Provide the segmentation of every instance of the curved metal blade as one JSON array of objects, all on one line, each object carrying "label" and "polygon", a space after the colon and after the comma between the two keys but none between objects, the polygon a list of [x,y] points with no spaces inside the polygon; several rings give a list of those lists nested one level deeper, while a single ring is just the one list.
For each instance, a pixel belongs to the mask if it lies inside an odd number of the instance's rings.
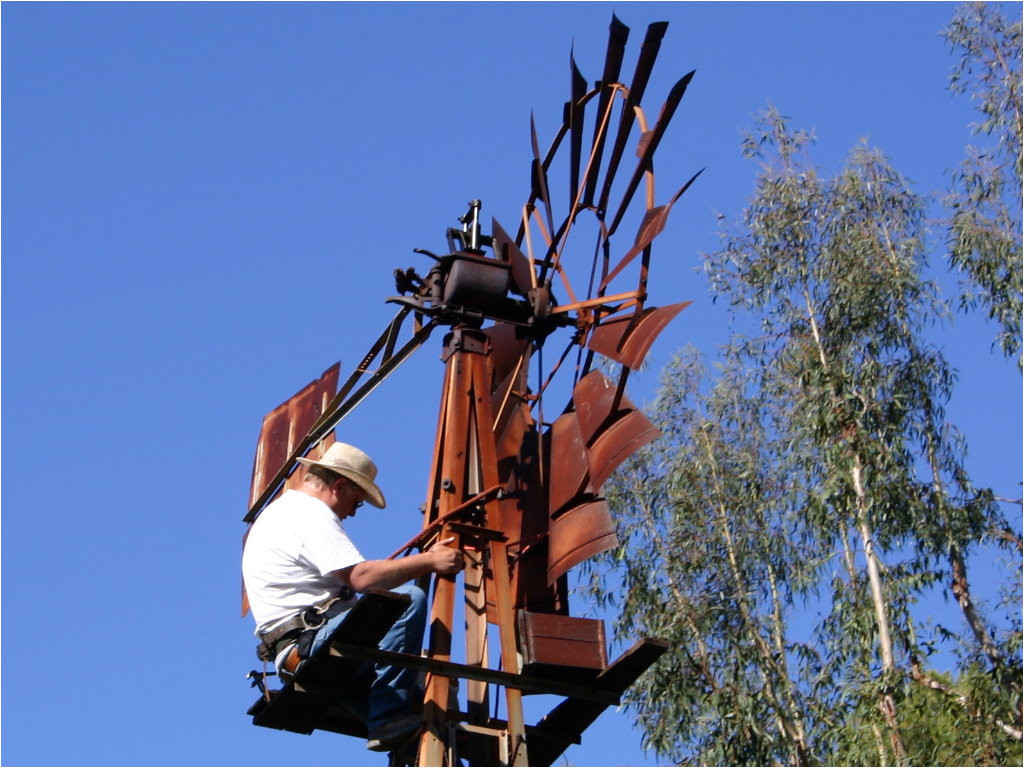
[{"label": "curved metal blade", "polygon": [[550,522],[550,530],[547,575],[549,585],[553,583],[570,569],[581,562],[617,545],[614,523],[607,505],[603,499],[594,499],[571,508]]},{"label": "curved metal blade", "polygon": [[648,83],[651,72],[660,49],[661,41],[668,26],[668,22],[655,22],[648,26],[645,37],[630,86],[626,103],[621,114],[617,133],[606,172],[598,205],[598,209],[603,217],[612,184],[636,116],[634,108],[640,104]]},{"label": "curved metal blade", "polygon": [[601,122],[612,96],[611,84],[618,82],[620,70],[630,29],[613,14],[609,30],[609,39],[601,84],[601,88],[592,143],[593,157],[589,165],[582,205],[586,207],[592,205],[605,142],[607,135],[607,125],[602,129]]},{"label": "curved metal blade", "polygon": [[594,329],[587,343],[587,347],[633,370],[639,369],[654,341],[669,322],[693,302],[688,301],[663,307],[653,307],[644,309],[640,313],[604,321]]},{"label": "curved metal blade", "polygon": [[612,473],[635,452],[658,437],[661,433],[640,410],[632,410],[608,427],[597,436],[587,451],[590,470],[590,481],[593,488],[600,488]]},{"label": "curved metal blade", "polygon": [[623,408],[632,409],[633,405],[624,394],[619,394],[616,387],[597,369],[581,378],[574,388],[572,397],[584,444],[589,446],[601,430]]},{"label": "curved metal blade", "polygon": [[604,277],[599,288],[599,292],[604,290],[620,272],[651,244],[654,238],[664,230],[668,216],[672,207],[702,173],[703,168],[687,181],[666,205],[656,207],[647,211],[640,225],[634,245],[619,262],[613,270]]},{"label": "curved metal blade", "polygon": [[615,216],[609,228],[609,236],[614,233],[632,198],[644,173],[650,169],[652,158],[685,92],[688,85],[695,74],[695,70],[682,77],[673,87],[661,110],[655,127],[641,138],[640,147],[640,158]]},{"label": "curved metal blade", "polygon": [[585,444],[588,462],[590,487],[599,492],[605,480],[624,460],[641,447],[657,437],[660,433],[643,413],[639,411],[622,391],[622,387],[614,385],[599,371],[591,371],[578,382],[573,392],[573,400],[582,438]]},{"label": "curved metal blade", "polygon": [[567,106],[566,122],[568,122],[570,131],[570,166],[569,170],[570,182],[568,208],[570,212],[576,201],[579,189],[580,159],[582,149],[583,127],[585,116],[585,103],[583,99],[587,85],[586,80],[579,70],[571,52],[570,58],[571,72],[571,99]]},{"label": "curved metal blade", "polygon": [[588,484],[589,462],[578,419],[573,411],[562,415],[552,424],[545,436],[550,440],[548,454],[557,465],[548,478],[548,507],[551,513],[556,515],[567,505],[584,491]]},{"label": "curved metal blade", "polygon": [[534,117],[531,112],[530,124],[532,149],[534,156],[532,166],[534,192],[531,196],[535,198],[539,198],[544,205],[549,233],[553,233],[554,228],[548,184],[546,166],[541,163],[539,145]]}]

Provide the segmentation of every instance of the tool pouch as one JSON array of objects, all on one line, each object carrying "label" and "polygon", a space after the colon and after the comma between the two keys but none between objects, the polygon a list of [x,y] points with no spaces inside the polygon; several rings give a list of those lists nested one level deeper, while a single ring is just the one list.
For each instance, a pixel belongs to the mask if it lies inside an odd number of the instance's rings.
[{"label": "tool pouch", "polygon": [[318,629],[308,629],[300,634],[296,644],[296,648],[300,659],[309,659],[311,647],[317,633]]}]

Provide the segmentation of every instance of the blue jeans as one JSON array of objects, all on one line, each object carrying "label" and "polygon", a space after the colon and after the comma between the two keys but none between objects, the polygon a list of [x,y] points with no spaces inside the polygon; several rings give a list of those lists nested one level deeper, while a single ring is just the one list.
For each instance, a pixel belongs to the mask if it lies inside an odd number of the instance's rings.
[{"label": "blue jeans", "polygon": [[[367,711],[358,713],[365,716],[369,731],[409,712],[418,675],[416,671],[397,665],[365,663],[356,677],[372,676]],[[427,602],[425,593],[415,585],[407,584],[391,590],[397,593],[410,595],[411,602],[405,611],[392,626],[379,643],[379,649],[420,655],[425,628]],[[333,617],[317,632],[310,650],[311,656],[324,644],[348,613],[347,609]]]}]

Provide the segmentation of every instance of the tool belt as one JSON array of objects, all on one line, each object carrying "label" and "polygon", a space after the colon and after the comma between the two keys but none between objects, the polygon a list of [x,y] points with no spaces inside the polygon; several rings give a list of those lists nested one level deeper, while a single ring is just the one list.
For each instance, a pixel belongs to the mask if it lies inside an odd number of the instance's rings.
[{"label": "tool belt", "polygon": [[297,614],[267,632],[258,634],[261,640],[256,649],[257,656],[261,661],[272,662],[284,646],[298,639],[300,659],[308,658],[309,649],[316,633],[329,619],[328,611],[335,603],[352,599],[356,593],[349,587],[344,585],[339,594],[320,603],[306,608]]}]

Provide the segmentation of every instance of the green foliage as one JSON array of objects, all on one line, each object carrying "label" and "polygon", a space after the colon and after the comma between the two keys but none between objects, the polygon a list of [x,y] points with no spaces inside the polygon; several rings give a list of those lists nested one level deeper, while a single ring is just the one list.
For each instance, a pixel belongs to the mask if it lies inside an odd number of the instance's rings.
[{"label": "green foliage", "polygon": [[[635,456],[605,487],[619,524],[620,546],[607,560],[624,585],[618,634],[663,636],[673,649],[630,693],[629,704],[640,712],[648,746],[677,762],[703,764],[928,764],[982,752],[997,763],[1020,748],[1002,725],[1019,726],[1020,678],[1019,635],[999,636],[971,597],[966,557],[995,531],[1011,530],[989,491],[974,489],[964,468],[965,443],[945,422],[943,407],[952,392],[953,376],[941,353],[926,341],[925,331],[945,310],[932,283],[922,277],[927,271],[924,203],[878,151],[859,144],[837,176],[825,179],[809,161],[810,135],[790,130],[784,117],[769,109],[744,143],[744,153],[761,164],[755,194],[739,225],[722,233],[722,249],[704,260],[713,291],[728,300],[739,323],[750,316],[758,323],[757,338],[733,336],[712,383],[694,351],[678,356],[666,369],[650,416],[665,437]],[[968,687],[980,662],[990,670],[990,686],[968,696],[948,684],[919,693],[921,660],[927,660],[944,630],[965,649],[961,680]],[[917,599],[943,589],[963,608],[965,630],[929,629],[916,614]],[[951,746],[932,713],[952,702],[960,734],[971,733],[971,743]],[[822,616],[810,634],[795,635],[791,619],[814,609]],[[595,574],[592,593],[608,594]]]},{"label": "green foliage", "polygon": [[[704,371],[693,352],[676,357],[664,374],[664,385],[651,415],[669,438],[639,453],[606,490],[618,514],[620,546],[610,557],[623,580],[624,602],[618,628],[623,635],[649,634],[667,639],[672,647],[655,672],[645,676],[630,694],[629,703],[644,713],[647,746],[675,760],[719,764],[807,763],[807,736],[797,713],[812,705],[790,680],[790,653],[813,650],[786,639],[781,611],[796,590],[806,590],[816,568],[807,548],[815,542],[801,541],[788,516],[790,490],[772,471],[771,456],[782,449],[769,445],[757,411],[742,394],[751,384],[738,369],[723,370],[717,390],[705,397],[698,390]],[[593,582],[596,594],[607,594],[599,581]]]},{"label": "green foliage", "polygon": [[[991,725],[986,713],[979,712],[975,706],[991,699],[992,692],[987,675],[976,669],[966,671],[958,684],[945,674],[931,672],[926,676],[946,690],[941,690],[925,685],[908,685],[901,693],[899,701],[903,734],[908,747],[908,763],[915,765],[944,766],[976,765],[980,766],[1019,765],[1024,757],[1020,742],[1007,738]],[[872,727],[874,709],[872,701],[864,701],[858,709],[851,711],[839,730],[836,750],[830,761],[835,764],[858,766],[872,766],[877,764],[877,729]],[[958,700],[962,695],[964,704]]]},{"label": "green foliage", "polygon": [[1020,22],[1010,25],[996,9],[982,2],[960,5],[943,35],[960,59],[950,79],[950,91],[971,96],[983,118],[972,129],[990,140],[985,147],[968,146],[966,158],[954,174],[946,204],[950,211],[948,236],[950,264],[966,275],[960,302],[965,309],[982,305],[989,317],[997,321],[1002,329],[996,341],[1006,356],[1016,355],[1021,366],[1022,260],[1022,28]]}]

